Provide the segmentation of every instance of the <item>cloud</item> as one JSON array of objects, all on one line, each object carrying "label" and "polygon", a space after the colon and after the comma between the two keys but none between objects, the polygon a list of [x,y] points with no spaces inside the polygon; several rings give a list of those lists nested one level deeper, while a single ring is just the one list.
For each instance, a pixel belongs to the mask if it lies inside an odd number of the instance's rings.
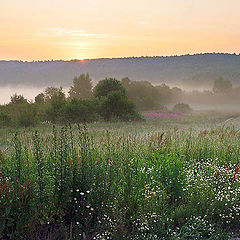
[{"label": "cloud", "polygon": [[43,29],[45,33],[45,34],[50,35],[54,37],[72,37],[70,38],[79,37],[96,38],[104,38],[112,36],[110,35],[112,34],[96,33],[91,33],[84,31],[86,30],[80,29],[75,29],[57,28],[45,28]]},{"label": "cloud", "polygon": [[50,44],[54,46],[54,48],[61,48],[72,49],[85,50],[90,48],[91,46],[92,48],[92,44],[88,42],[74,42],[70,41],[72,42],[54,42]]}]

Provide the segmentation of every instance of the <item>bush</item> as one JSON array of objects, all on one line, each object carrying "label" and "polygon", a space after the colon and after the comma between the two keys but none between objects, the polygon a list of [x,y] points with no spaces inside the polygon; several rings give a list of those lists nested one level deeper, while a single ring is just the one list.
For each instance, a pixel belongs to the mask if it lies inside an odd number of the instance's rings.
[{"label": "bush", "polygon": [[192,111],[192,110],[189,105],[190,104],[179,103],[175,105],[173,109],[174,111],[178,112],[187,113],[191,113]]},{"label": "bush", "polygon": [[48,107],[46,110],[45,115],[46,113],[46,120],[48,120],[54,123],[61,122],[65,121],[64,120],[64,109],[66,104],[66,100],[64,95],[62,94],[58,94],[60,95],[53,95],[53,96],[50,100]]},{"label": "bush", "polygon": [[75,99],[70,100],[72,101],[67,102],[67,103],[64,109],[65,120],[66,120],[72,123],[87,122],[91,122],[95,121],[99,119],[98,111],[98,107],[99,103],[97,100],[98,99],[79,99],[81,100]]},{"label": "bush", "polygon": [[34,104],[25,103],[19,104],[11,104],[13,103],[6,105],[1,107],[0,114],[0,126],[23,127],[33,126],[37,124],[39,120],[38,107]]},{"label": "bush", "polygon": [[9,126],[10,125],[12,120],[10,115],[7,113],[3,111],[0,111],[0,126]]},{"label": "bush", "polygon": [[18,116],[16,120],[16,125],[20,127],[24,127],[35,126],[38,122],[39,120],[36,108],[33,106],[30,105],[26,107],[26,109],[21,112]]},{"label": "bush", "polygon": [[136,111],[136,107],[134,103],[133,102],[129,100],[119,91],[114,91],[110,93],[106,96],[106,97],[102,99],[100,106],[100,113],[102,117],[103,117],[105,121],[109,121],[112,118],[118,118],[118,119],[123,121],[136,120],[140,120],[140,114]]}]

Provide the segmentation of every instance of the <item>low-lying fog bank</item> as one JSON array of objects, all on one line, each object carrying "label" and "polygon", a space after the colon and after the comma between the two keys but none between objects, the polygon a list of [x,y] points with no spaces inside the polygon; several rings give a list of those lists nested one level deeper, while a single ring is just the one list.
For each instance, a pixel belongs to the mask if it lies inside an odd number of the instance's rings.
[{"label": "low-lying fog bank", "polygon": [[[5,87],[0,86],[0,105],[6,104],[10,102],[11,96],[15,94],[16,92],[18,95],[22,95],[27,99],[34,102],[35,97],[39,94],[39,93],[44,92],[45,88],[30,87],[24,86],[20,87],[16,87],[4,86]],[[66,93],[68,92],[68,88],[64,88],[64,90]]]},{"label": "low-lying fog bank", "polygon": [[[169,103],[161,103],[167,100],[168,94],[169,89],[167,88],[163,91],[165,97],[159,102],[165,106],[171,111],[176,103],[185,103],[189,104],[192,110],[197,111],[207,111],[230,112],[240,112],[240,104],[238,104],[240,97],[237,91],[233,91],[228,93],[214,95],[209,88],[208,92],[204,89],[198,89],[198,91],[194,91],[193,89],[185,89],[178,85],[179,89],[173,86],[171,86],[172,89],[176,89],[179,91],[176,91],[177,97]],[[28,86],[15,87],[9,86],[0,86],[0,105],[3,105],[9,103],[11,99],[11,96],[15,94],[22,95],[29,101],[34,102],[35,97],[40,93],[45,92],[43,91],[47,88],[43,88]],[[66,94],[68,96],[69,87],[64,87],[63,90]],[[154,110],[155,108],[150,107],[149,110]],[[180,89],[183,92],[179,92]]]},{"label": "low-lying fog bank", "polygon": [[10,102],[10,99],[12,95],[16,93],[19,94],[23,95],[26,98],[31,101],[32,100],[34,101],[35,96],[44,90],[43,88],[24,87],[22,87],[18,88],[10,87],[0,87],[0,104],[6,104]]}]

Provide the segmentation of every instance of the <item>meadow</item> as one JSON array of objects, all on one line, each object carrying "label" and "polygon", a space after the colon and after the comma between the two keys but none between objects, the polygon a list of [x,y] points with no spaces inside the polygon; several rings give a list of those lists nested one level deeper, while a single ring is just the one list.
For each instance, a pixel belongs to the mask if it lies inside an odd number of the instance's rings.
[{"label": "meadow", "polygon": [[207,114],[187,116],[181,118],[122,123],[94,123],[86,125],[55,125],[45,122],[34,128],[11,129],[7,128],[0,129],[0,239],[126,239],[130,240],[141,239],[151,240],[156,239],[176,240],[199,239],[231,239],[238,234],[240,215],[240,185],[239,172],[240,142],[239,120],[236,116]]}]

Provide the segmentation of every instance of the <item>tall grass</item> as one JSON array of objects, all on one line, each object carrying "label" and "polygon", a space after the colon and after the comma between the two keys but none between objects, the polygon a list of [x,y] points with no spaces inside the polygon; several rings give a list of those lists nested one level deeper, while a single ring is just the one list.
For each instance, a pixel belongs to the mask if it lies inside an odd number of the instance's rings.
[{"label": "tall grass", "polygon": [[51,133],[43,134],[36,130],[31,134],[16,134],[12,136],[12,143],[4,152],[0,151],[0,236],[4,239],[228,239],[228,233],[236,229],[240,219],[240,183],[238,174],[239,170],[240,133],[232,127],[223,127],[204,131],[170,129],[153,133],[139,134],[124,133],[116,135],[111,132],[100,129],[96,132],[88,130],[86,126],[67,126],[63,127],[53,127]]}]

